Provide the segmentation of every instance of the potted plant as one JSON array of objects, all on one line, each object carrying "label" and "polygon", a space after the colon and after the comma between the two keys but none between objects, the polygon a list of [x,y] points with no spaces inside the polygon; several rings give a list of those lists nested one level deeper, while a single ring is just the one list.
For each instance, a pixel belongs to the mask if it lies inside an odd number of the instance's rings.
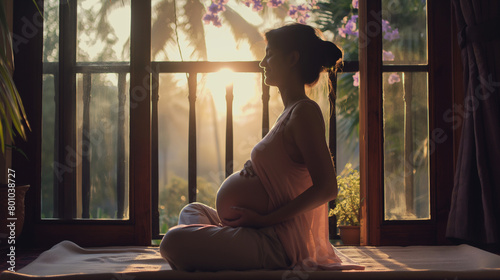
[{"label": "potted plant", "polygon": [[360,241],[360,201],[361,203],[360,194],[360,176],[358,171],[352,168],[352,164],[348,163],[345,167],[341,174],[337,176],[338,194],[336,201],[336,207],[330,210],[329,216],[335,215],[338,223],[341,239],[344,245],[359,245]]},{"label": "potted plant", "polygon": [[16,236],[20,234],[24,221],[24,195],[29,186],[20,186],[16,185],[15,171],[11,167],[11,149],[20,150],[11,145],[16,134],[26,141],[26,134],[23,126],[29,127],[24,109],[19,93],[13,80],[12,74],[14,70],[14,59],[12,49],[12,39],[9,24],[8,15],[12,15],[12,2],[6,1],[1,1],[0,4],[0,170],[0,204],[2,207],[0,214],[0,234],[8,230],[7,235],[11,235],[11,230],[4,225],[7,221],[7,217],[15,219],[9,221],[15,221],[15,230]]}]

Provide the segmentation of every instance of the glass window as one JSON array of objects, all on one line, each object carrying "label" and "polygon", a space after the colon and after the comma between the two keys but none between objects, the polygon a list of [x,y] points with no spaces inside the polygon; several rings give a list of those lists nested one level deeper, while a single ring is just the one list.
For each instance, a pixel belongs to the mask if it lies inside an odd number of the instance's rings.
[{"label": "glass window", "polygon": [[427,64],[427,25],[426,0],[382,0],[382,16],[383,58],[384,64],[409,65]]},{"label": "glass window", "polygon": [[77,62],[99,62],[130,61],[129,43],[130,35],[130,20],[131,16],[130,5],[130,0],[115,1],[103,0],[79,0],[77,10],[78,15],[77,26]]},{"label": "glass window", "polygon": [[129,165],[129,128],[130,120],[128,98],[128,73],[77,74],[77,153],[80,164],[77,171],[80,175],[77,184],[77,218],[104,219],[128,219]]},{"label": "glass window", "polygon": [[[77,98],[77,154],[81,159],[81,165],[77,167],[78,176],[77,185],[77,218],[104,219],[128,219],[129,169],[129,133],[130,115],[129,92],[128,87],[129,81],[128,74],[119,68],[129,61],[130,15],[130,1],[85,0],[78,1],[77,40],[77,86],[76,90]],[[96,67],[89,63],[106,65],[107,70],[103,71],[96,71]]]},{"label": "glass window", "polygon": [[44,8],[43,27],[43,63],[44,71],[42,88],[42,141],[41,145],[42,149],[41,154],[41,218],[54,218],[54,185],[62,179],[57,172],[57,142],[56,142],[58,131],[56,120],[56,90],[58,81],[59,41],[59,1],[55,0],[48,0],[43,2]]},{"label": "glass window", "polygon": [[344,72],[338,75],[337,80],[336,116],[337,122],[337,172],[339,175],[348,163],[352,164],[352,168],[359,170],[359,77],[358,79],[359,72],[353,73]]},{"label": "glass window", "polygon": [[427,72],[398,72],[396,73],[384,73],[383,94],[384,155],[385,220],[403,220],[430,219],[429,172],[429,152],[428,89]]},{"label": "glass window", "polygon": [[[73,218],[96,219],[129,219],[129,126],[130,122],[128,89],[129,79],[128,75],[130,24],[130,1],[86,0],[78,1],[76,7],[77,13],[76,24],[76,39],[77,43],[75,69],[65,69],[66,74],[75,72],[76,116],[75,130],[76,146],[68,143],[59,143],[61,131],[58,126],[59,108],[68,104],[59,104],[59,60],[69,60],[60,56],[58,45],[60,29],[68,27],[59,25],[59,13],[61,8],[69,4],[51,0],[44,2],[44,25],[43,56],[44,68],[42,118],[43,127],[42,144],[42,218],[58,218],[58,187],[63,184],[62,172],[75,172],[76,184],[74,189],[76,204]],[[65,155],[58,155],[62,144],[65,148]]]},{"label": "glass window", "polygon": [[160,233],[164,233],[171,227],[177,224],[179,211],[188,203],[188,167],[187,163],[188,153],[188,128],[189,108],[187,79],[185,74],[160,74],[159,79],[158,122],[158,181],[159,195]]},{"label": "glass window", "polygon": [[[397,0],[382,0],[383,69],[383,119],[384,141],[384,216],[386,220],[407,220],[430,219],[429,140],[429,125],[427,51],[427,23],[426,0],[401,1]],[[401,72],[398,68],[403,67],[405,72]]]}]

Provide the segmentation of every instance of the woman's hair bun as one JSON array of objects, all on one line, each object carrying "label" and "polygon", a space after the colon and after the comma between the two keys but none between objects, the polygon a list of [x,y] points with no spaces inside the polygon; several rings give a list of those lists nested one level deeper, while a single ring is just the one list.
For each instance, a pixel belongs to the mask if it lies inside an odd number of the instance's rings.
[{"label": "woman's hair bun", "polygon": [[294,23],[266,32],[265,36],[269,46],[287,52],[294,51],[298,51],[300,56],[298,64],[301,77],[304,83],[308,85],[313,85],[318,81],[320,73],[326,69],[336,71],[341,64],[343,54],[341,50],[333,43],[322,39],[321,31],[305,24]]},{"label": "woman's hair bun", "polygon": [[339,48],[333,43],[329,41],[326,41],[320,40],[320,50],[322,54],[323,60],[323,67],[328,68],[337,67],[339,63],[341,63],[340,59],[342,59],[343,54],[340,48]]}]

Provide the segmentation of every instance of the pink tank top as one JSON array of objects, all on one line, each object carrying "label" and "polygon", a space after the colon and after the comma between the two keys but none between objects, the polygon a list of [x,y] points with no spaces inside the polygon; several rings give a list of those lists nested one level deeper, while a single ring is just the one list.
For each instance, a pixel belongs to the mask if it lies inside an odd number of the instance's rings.
[{"label": "pink tank top", "polygon": [[[307,189],[312,186],[312,180],[306,166],[293,161],[285,150],[283,131],[293,109],[301,102],[311,102],[316,106],[322,118],[320,107],[313,100],[304,99],[297,102],[281,115],[267,135],[254,147],[251,153],[252,166],[265,187],[270,199],[269,211],[279,208],[299,195]],[[305,269],[326,269],[330,270],[349,269],[365,269],[359,265],[343,263],[335,253],[328,237],[328,205],[324,204],[312,210],[298,215],[291,219],[274,226],[276,232],[293,266],[300,266]]]}]

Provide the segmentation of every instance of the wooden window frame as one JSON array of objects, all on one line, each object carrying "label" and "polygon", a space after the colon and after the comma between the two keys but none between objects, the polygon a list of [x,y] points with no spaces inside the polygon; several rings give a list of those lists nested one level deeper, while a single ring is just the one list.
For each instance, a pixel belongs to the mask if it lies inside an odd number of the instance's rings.
[{"label": "wooden window frame", "polygon": [[[429,139],[434,142],[435,151],[430,154],[430,220],[388,221],[384,219],[384,180],[382,98],[382,75],[385,70],[394,71],[405,71],[405,67],[382,65],[382,32],[373,32],[373,30],[381,30],[382,5],[380,0],[359,0],[360,35],[359,48],[360,72],[360,162],[362,206],[361,213],[361,245],[418,245],[447,244],[445,232],[453,184],[453,149],[455,132],[448,121],[443,117],[452,106],[454,91],[452,77],[456,69],[452,66],[457,64],[456,55],[448,55],[455,52],[456,42],[451,34],[455,32],[452,17],[451,1],[427,0],[428,20],[428,65],[421,68],[428,73],[429,93]],[[431,133],[437,129],[443,130],[443,135],[436,136]],[[406,70],[414,70],[419,67],[410,67]]]},{"label": "wooden window frame", "polygon": [[[75,219],[75,197],[76,172],[65,172],[63,179],[55,190],[59,198],[57,207],[60,219],[41,219],[41,178],[42,84],[43,64],[41,60],[43,48],[43,24],[38,24],[36,31],[25,44],[20,44],[16,62],[16,71],[15,80],[25,105],[32,128],[28,136],[28,142],[19,144],[20,148],[26,151],[29,161],[19,157],[13,158],[13,167],[17,169],[21,182],[31,185],[26,198],[26,225],[19,241],[20,246],[33,247],[46,247],[51,246],[63,240],[71,240],[82,246],[139,245],[151,245],[151,175],[151,123],[150,64],[151,0],[131,1],[130,88],[130,115],[129,220],[95,220]],[[63,133],[59,133],[57,157],[61,163],[69,156],[66,147],[76,147],[76,135],[75,131],[76,113],[76,0],[69,0],[60,6],[60,16],[59,93],[57,100],[56,122]],[[43,12],[43,3],[39,2],[38,7],[31,3],[27,4],[22,1],[14,1],[14,34],[25,34],[26,24],[22,19],[34,19],[39,12]],[[28,79],[33,83],[26,83]]]}]

